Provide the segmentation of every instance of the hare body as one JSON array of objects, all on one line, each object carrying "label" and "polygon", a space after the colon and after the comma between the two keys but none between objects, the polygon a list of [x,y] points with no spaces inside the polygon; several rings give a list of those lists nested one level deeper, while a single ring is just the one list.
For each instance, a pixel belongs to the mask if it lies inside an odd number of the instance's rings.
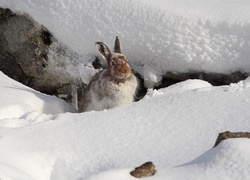
[{"label": "hare body", "polygon": [[119,39],[116,37],[115,48],[116,53],[112,54],[111,53],[106,44],[102,43],[95,43],[99,51],[107,61],[107,68],[100,72],[95,75],[91,80],[89,84],[86,89],[85,93],[83,97],[79,103],[79,109],[81,112],[94,110],[99,111],[105,109],[109,109],[123,104],[127,104],[133,102],[136,91],[138,84],[136,78],[132,72],[127,59],[122,53],[121,55]]}]

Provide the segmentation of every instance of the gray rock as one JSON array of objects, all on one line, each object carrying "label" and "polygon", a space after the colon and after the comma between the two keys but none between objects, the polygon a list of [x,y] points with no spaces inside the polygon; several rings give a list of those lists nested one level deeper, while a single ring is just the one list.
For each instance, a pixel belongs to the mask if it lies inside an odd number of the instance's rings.
[{"label": "gray rock", "polygon": [[[69,101],[72,96],[71,91],[72,83],[81,86],[81,79],[76,77],[73,78],[64,68],[64,59],[67,53],[58,45],[57,41],[49,31],[44,27],[36,22],[30,17],[24,14],[15,14],[8,9],[4,9],[0,8],[0,71],[1,71],[10,77],[32,88],[47,94],[53,95],[66,94]],[[48,53],[53,50],[53,57]]]}]

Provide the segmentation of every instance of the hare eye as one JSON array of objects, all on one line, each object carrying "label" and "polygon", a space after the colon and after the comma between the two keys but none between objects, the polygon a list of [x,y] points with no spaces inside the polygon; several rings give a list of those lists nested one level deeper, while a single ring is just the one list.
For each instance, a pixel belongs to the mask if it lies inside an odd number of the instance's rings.
[{"label": "hare eye", "polygon": [[114,66],[117,64],[113,61],[111,61],[111,65]]}]

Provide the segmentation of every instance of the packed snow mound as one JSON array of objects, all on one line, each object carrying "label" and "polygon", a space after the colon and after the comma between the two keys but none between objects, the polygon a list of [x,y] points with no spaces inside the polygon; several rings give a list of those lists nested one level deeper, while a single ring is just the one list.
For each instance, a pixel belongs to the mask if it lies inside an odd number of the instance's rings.
[{"label": "packed snow mound", "polygon": [[[181,72],[196,71],[222,73],[229,73],[237,71],[249,72],[250,70],[250,2],[246,0],[180,0],[176,1],[170,0],[89,0],[85,1],[73,0],[69,1],[63,0],[32,0],[34,1],[26,0],[21,1],[9,0],[1,0],[0,6],[9,8],[15,11],[28,13],[37,21],[47,27],[59,41],[78,53],[78,58],[74,57],[67,59],[72,62],[66,64],[71,67],[73,63],[75,67],[66,68],[72,75],[79,74],[77,66],[80,64],[88,65],[90,60],[94,60],[94,56],[98,55],[94,43],[98,41],[106,42],[112,50],[115,36],[119,35],[122,45],[124,54],[127,55],[133,68],[148,79],[148,87],[150,87],[159,81],[159,77],[168,71],[175,72]],[[153,67],[153,70],[148,72],[148,67]]]},{"label": "packed snow mound", "polygon": [[[245,88],[249,88],[250,86],[250,77],[249,77],[243,81],[241,81],[238,83],[236,84],[239,85],[241,87]],[[235,84],[230,84],[233,85]]]},{"label": "packed snow mound", "polygon": [[[149,180],[185,180],[189,179],[196,180],[221,180],[219,179],[228,180],[232,180],[237,179],[246,180],[249,178],[250,174],[249,170],[250,166],[250,139],[230,139],[224,141],[219,144],[219,146],[208,151],[195,160],[189,163],[184,165],[166,169],[162,168],[157,170],[156,174],[152,177],[146,178]],[[112,179],[119,180],[132,180],[136,179],[128,174],[134,169],[120,169],[100,173],[91,177],[85,180],[108,180]]]},{"label": "packed snow mound", "polygon": [[[222,141],[218,146],[210,150],[199,157],[187,165],[183,165],[188,167],[186,169],[187,174],[186,179],[211,179],[211,176],[213,177],[212,179],[223,179],[227,180],[240,179],[248,179],[250,172],[246,169],[250,168],[250,139],[244,138],[238,139],[230,139]],[[198,170],[192,175],[188,175],[188,171],[192,173],[194,169]],[[199,171],[199,176],[197,172],[197,171]],[[179,179],[185,179],[184,177]],[[178,175],[176,178],[178,179]]]},{"label": "packed snow mound", "polygon": [[5,75],[0,71],[0,84],[1,84],[0,88],[1,96],[2,96],[0,106],[0,120],[1,118],[0,124],[2,124],[5,117],[7,122],[9,118],[20,118],[25,115],[27,115],[32,112],[35,112],[47,114],[56,114],[68,112],[76,112],[76,110],[64,101],[52,96],[47,95],[34,90],[15,81],[11,79]]},{"label": "packed snow mound", "polygon": [[[127,168],[131,169],[147,161],[153,161],[159,170],[168,168],[174,172],[172,168],[191,161],[211,148],[220,132],[227,131],[250,131],[249,112],[250,105],[249,86],[249,79],[238,83],[221,87],[213,87],[203,81],[198,80],[186,81],[170,88],[172,92],[168,94],[167,89],[159,91],[163,94],[149,97],[137,102],[98,112],[93,111],[84,113],[62,113],[65,104],[52,97],[41,94],[33,90],[13,81],[4,75],[0,74],[1,83],[0,92],[3,96],[0,105],[1,114],[11,101],[17,105],[7,114],[0,116],[0,177],[4,179],[63,180],[74,179],[85,179],[103,171],[114,170],[110,175],[122,175],[121,179],[128,176],[115,171],[117,169]],[[204,167],[196,162],[187,166],[178,167],[173,176],[178,176],[178,172],[189,172],[188,168],[192,167],[192,173]],[[42,101],[45,107],[50,107],[54,104],[57,104],[59,115],[55,109],[50,110],[54,114],[45,114],[43,106],[36,106]],[[168,173],[164,170],[162,176],[171,177]],[[214,161],[216,166],[221,166],[218,162]],[[21,113],[18,108],[23,109]],[[177,91],[182,88],[182,92]]]},{"label": "packed snow mound", "polygon": [[147,93],[144,98],[146,98],[158,95],[168,94],[175,93],[182,93],[188,91],[194,91],[211,90],[212,86],[211,84],[205,81],[197,79],[190,79],[179,83],[177,83],[168,87],[169,88],[165,88],[157,90],[149,89]]}]

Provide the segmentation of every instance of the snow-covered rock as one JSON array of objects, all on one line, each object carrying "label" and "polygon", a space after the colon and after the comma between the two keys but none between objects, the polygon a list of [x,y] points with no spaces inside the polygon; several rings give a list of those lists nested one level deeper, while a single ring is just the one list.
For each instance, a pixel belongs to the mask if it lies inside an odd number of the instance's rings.
[{"label": "snow-covered rock", "polygon": [[250,21],[250,3],[246,0],[226,0],[222,1],[218,0],[190,0],[186,1],[182,0],[175,1],[169,0],[118,0],[114,1],[110,0],[74,0],[70,1],[62,0],[45,0],[41,1],[37,0],[30,1],[30,0],[17,1],[13,0],[1,0],[0,6],[9,8],[18,12],[25,12],[31,15],[34,19],[48,28],[59,41],[78,54],[80,58],[76,57],[67,59],[72,63],[67,63],[66,68],[72,76],[79,76],[78,65],[81,64],[87,65],[94,56],[98,55],[94,43],[98,41],[105,42],[110,45],[112,44],[116,35],[120,37],[123,47],[123,52],[129,59],[133,68],[143,75],[145,65],[149,67],[153,67],[156,73],[154,77],[158,77],[168,72],[185,72],[192,71],[222,73],[229,73],[237,71],[250,72],[250,55],[249,51],[250,45],[249,27]]}]

